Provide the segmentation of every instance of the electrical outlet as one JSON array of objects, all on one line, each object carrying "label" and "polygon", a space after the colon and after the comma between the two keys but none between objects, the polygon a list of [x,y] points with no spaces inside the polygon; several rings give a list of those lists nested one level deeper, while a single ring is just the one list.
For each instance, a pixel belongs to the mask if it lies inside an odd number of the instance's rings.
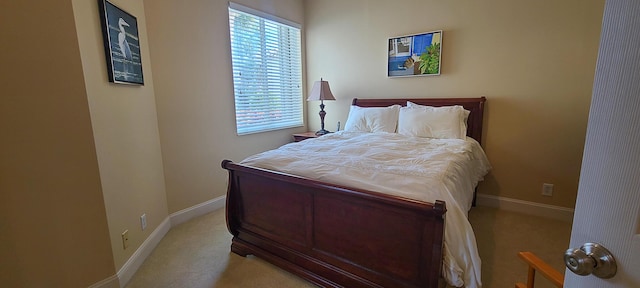
[{"label": "electrical outlet", "polygon": [[126,230],[121,234],[122,238],[122,241],[123,249],[125,249],[127,248],[129,243],[127,242],[129,241],[128,234],[128,230]]},{"label": "electrical outlet", "polygon": [[141,225],[141,229],[144,231],[146,228],[147,227],[146,214],[142,214],[140,217]]},{"label": "electrical outlet", "polygon": [[552,184],[547,183],[543,183],[542,194],[544,196],[552,196],[553,194],[553,189],[554,185]]}]

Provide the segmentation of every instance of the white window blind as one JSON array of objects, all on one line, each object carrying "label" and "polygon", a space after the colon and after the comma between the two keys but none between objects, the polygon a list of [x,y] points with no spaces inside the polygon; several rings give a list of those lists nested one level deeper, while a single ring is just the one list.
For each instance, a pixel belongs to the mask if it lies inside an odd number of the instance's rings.
[{"label": "white window blind", "polygon": [[236,120],[236,126],[238,135],[295,127],[303,126],[303,109],[301,55],[301,44],[300,29],[288,24],[294,24],[285,20],[279,21],[280,19],[230,2],[229,14]]}]

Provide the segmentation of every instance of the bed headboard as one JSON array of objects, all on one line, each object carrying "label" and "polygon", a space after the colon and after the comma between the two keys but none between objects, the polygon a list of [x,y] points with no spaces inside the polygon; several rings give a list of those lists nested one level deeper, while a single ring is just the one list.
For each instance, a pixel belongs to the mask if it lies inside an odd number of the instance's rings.
[{"label": "bed headboard", "polygon": [[478,98],[422,98],[408,99],[404,98],[394,99],[363,99],[353,98],[352,105],[363,107],[384,107],[397,104],[405,107],[408,100],[416,104],[437,107],[444,106],[460,105],[471,112],[467,121],[467,135],[473,138],[481,144],[483,121],[483,112],[486,99],[485,97],[480,97]]}]

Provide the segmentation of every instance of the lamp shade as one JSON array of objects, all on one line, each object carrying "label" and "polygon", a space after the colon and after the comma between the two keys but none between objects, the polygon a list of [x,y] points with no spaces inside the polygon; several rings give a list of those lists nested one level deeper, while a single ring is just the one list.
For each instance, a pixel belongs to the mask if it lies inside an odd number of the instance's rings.
[{"label": "lamp shade", "polygon": [[335,100],[335,99],[330,89],[328,81],[324,81],[323,82],[322,77],[320,81],[315,81],[310,94],[309,95],[307,99],[307,101],[327,100]]}]

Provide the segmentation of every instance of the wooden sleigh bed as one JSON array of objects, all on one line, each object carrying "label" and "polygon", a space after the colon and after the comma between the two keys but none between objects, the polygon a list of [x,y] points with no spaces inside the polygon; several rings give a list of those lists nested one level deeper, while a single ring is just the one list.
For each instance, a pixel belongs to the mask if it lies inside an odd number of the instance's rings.
[{"label": "wooden sleigh bed", "polygon": [[[221,166],[229,172],[226,212],[227,226],[233,236],[231,251],[241,256],[254,255],[322,287],[438,287],[441,274],[446,203],[442,201],[432,203],[422,202],[361,189],[330,184],[284,173],[241,165],[225,160]],[[483,112],[485,97],[474,98],[420,99],[354,99],[352,104],[362,107],[384,107],[396,104],[404,106],[407,100],[420,105],[438,106],[460,105],[471,112],[467,122],[467,135],[481,143]]]}]

